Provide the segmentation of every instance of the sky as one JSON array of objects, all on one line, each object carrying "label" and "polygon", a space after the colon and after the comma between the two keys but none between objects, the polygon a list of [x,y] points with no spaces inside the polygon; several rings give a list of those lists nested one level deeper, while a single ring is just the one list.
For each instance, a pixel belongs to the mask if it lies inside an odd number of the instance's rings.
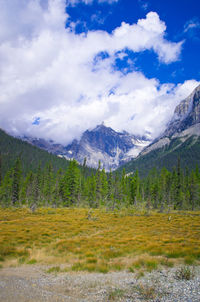
[{"label": "sky", "polygon": [[194,0],[170,0],[166,1],[152,0],[0,0],[0,127],[10,133],[17,136],[30,136],[51,139],[58,143],[69,144],[74,138],[78,139],[85,130],[92,129],[103,122],[117,131],[126,131],[136,135],[149,135],[153,139],[162,133],[173,115],[173,111],[179,102],[189,95],[195,87],[200,84],[200,1]]}]

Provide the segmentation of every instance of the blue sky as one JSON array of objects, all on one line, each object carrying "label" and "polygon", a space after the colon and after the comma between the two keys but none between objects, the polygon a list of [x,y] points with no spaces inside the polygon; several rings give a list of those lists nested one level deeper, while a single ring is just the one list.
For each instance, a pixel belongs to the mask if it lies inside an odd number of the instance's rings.
[{"label": "blue sky", "polygon": [[200,65],[199,61],[200,45],[200,5],[198,0],[169,0],[165,1],[151,0],[29,0],[1,0],[0,5],[0,87],[1,91],[0,102],[0,127],[15,135],[27,135],[49,139],[65,144],[69,143],[75,138],[79,138],[84,131],[93,128],[104,121],[107,126],[119,131],[125,130],[133,134],[140,135],[151,134],[152,139],[158,136],[163,131],[173,115],[173,111],[178,103],[190,94],[195,87],[200,83]]},{"label": "blue sky", "polygon": [[[143,72],[148,78],[157,77],[161,83],[170,82],[179,83],[190,78],[200,79],[200,60],[197,59],[200,52],[200,1],[194,0],[170,0],[166,1],[152,0],[120,0],[110,5],[104,2],[100,4],[96,1],[87,6],[85,3],[79,3],[78,5],[69,7],[67,10],[70,16],[66,26],[73,22],[77,23],[76,28],[76,33],[82,33],[93,30],[103,30],[110,33],[123,22],[131,24],[136,23],[138,19],[145,18],[147,12],[152,11],[157,12],[161,19],[166,23],[167,27],[166,36],[168,40],[177,42],[183,39],[184,43],[180,58],[178,61],[165,65],[159,63],[154,53],[147,51],[136,54],[133,52],[127,52],[130,59],[134,61],[137,68]],[[125,68],[130,67],[130,71],[132,70],[131,66],[127,66],[127,59],[116,62],[118,68],[123,70]]]}]

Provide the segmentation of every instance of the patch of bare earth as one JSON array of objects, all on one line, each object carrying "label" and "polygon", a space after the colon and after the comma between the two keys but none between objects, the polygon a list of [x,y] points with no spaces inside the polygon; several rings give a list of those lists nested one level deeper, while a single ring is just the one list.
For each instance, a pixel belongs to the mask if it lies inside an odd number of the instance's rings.
[{"label": "patch of bare earth", "polygon": [[199,267],[195,267],[195,273],[191,280],[177,280],[176,275],[177,268],[169,268],[162,270],[157,270],[150,273],[146,273],[143,277],[137,279],[137,273],[121,272],[111,272],[107,274],[95,273],[66,273],[50,274],[46,272],[48,268],[47,266],[31,265],[26,265],[13,268],[4,268],[0,270],[0,302],[51,302],[69,301],[73,302],[77,301],[82,302],[92,302],[122,301],[126,302],[147,301],[157,301],[161,302],[174,301],[199,301],[200,275],[200,271]]}]

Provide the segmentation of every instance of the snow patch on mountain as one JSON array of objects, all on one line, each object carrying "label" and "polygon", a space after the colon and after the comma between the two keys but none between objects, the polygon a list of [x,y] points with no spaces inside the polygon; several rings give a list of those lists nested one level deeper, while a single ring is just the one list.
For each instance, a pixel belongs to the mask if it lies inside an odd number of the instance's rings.
[{"label": "snow patch on mountain", "polygon": [[86,157],[86,164],[91,167],[97,168],[100,160],[102,166],[106,171],[113,170],[117,168],[122,164],[136,157],[141,151],[145,147],[150,143],[150,139],[145,137],[140,137],[132,135],[126,132],[117,132],[111,128],[102,124],[97,126],[94,129],[85,131],[81,136],[80,140],[75,140],[70,144],[66,146],[56,144],[52,141],[46,141],[42,139],[29,138],[25,137],[23,139],[38,147],[46,150],[59,156],[62,156],[69,160],[74,158],[82,165]]}]

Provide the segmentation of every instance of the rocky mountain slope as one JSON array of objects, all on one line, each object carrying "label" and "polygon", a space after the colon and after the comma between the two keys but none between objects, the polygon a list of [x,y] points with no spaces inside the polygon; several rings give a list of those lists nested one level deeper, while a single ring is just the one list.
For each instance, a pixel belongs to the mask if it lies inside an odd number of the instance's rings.
[{"label": "rocky mountain slope", "polygon": [[63,156],[67,159],[75,158],[79,163],[83,164],[85,158],[88,166],[96,168],[98,167],[99,159],[101,162],[106,171],[110,169],[115,169],[125,162],[137,156],[142,149],[150,143],[148,139],[144,137],[137,137],[126,132],[116,132],[111,128],[101,124],[94,129],[85,131],[81,137],[79,141],[75,140],[70,144],[66,146],[56,144],[52,141],[46,141],[42,139],[37,139],[24,137],[23,139],[39,147],[59,156]]},{"label": "rocky mountain slope", "polygon": [[139,153],[149,142],[146,138],[142,137],[142,138],[131,135],[129,133],[125,132],[120,133],[115,131],[111,128],[107,127],[102,124],[97,126],[96,128],[90,131],[88,130],[84,132],[80,140],[81,141],[74,140],[70,145],[66,147],[66,151],[65,156],[68,158],[75,158],[80,163],[84,161],[84,158],[87,158],[87,164],[92,167],[98,167],[99,159],[106,170],[115,169],[123,163],[137,156]]},{"label": "rocky mountain slope", "polygon": [[173,117],[163,134],[157,139],[148,147],[143,150],[142,155],[147,153],[153,150],[161,148],[166,145],[169,145],[172,140],[176,138],[181,138],[180,143],[185,141],[191,136],[195,136],[200,137],[200,84],[186,99],[182,100],[178,106],[175,109]]},{"label": "rocky mountain slope", "polygon": [[128,172],[133,172],[136,168],[139,169],[142,175],[146,174],[151,168],[156,167],[159,169],[164,166],[170,169],[176,164],[178,156],[181,158],[182,166],[185,167],[194,168],[196,164],[200,164],[200,84],[186,99],[182,100],[176,108],[172,119],[163,134],[143,150],[142,151],[137,158],[131,161],[124,166]]}]

